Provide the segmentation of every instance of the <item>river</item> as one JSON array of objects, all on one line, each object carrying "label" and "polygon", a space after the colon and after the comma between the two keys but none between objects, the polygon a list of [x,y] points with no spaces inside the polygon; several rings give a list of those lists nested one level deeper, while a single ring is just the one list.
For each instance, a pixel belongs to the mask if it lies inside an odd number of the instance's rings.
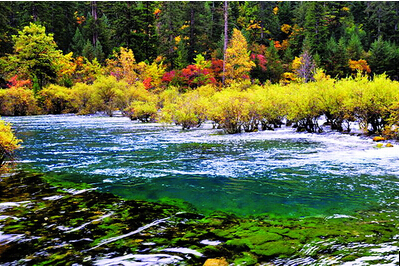
[{"label": "river", "polygon": [[371,139],[335,133],[319,134],[297,133],[291,127],[269,131],[231,135],[221,134],[221,130],[213,130],[209,124],[200,129],[182,132],[179,126],[167,126],[160,124],[146,124],[131,122],[128,118],[116,117],[62,115],[49,116],[6,117],[5,121],[12,122],[17,136],[23,140],[23,147],[17,155],[20,167],[33,169],[50,174],[55,180],[88,183],[105,192],[110,192],[128,199],[140,199],[156,201],[165,198],[177,198],[189,202],[203,212],[221,210],[242,215],[272,213],[297,217],[304,216],[347,214],[360,209],[397,209],[398,194],[399,146],[377,149]]},{"label": "river", "polygon": [[208,123],[197,129],[182,132],[179,126],[137,123],[122,117],[59,115],[2,117],[12,123],[17,137],[23,140],[22,148],[16,154],[15,171],[0,177],[0,265],[202,265],[207,259],[224,257],[233,265],[338,265],[354,266],[367,265],[398,265],[399,173],[399,146],[397,142],[391,142],[395,146],[378,148],[373,139],[354,134],[343,134],[332,132],[320,134],[298,133],[293,128],[285,127],[276,130],[231,135],[225,134]]}]

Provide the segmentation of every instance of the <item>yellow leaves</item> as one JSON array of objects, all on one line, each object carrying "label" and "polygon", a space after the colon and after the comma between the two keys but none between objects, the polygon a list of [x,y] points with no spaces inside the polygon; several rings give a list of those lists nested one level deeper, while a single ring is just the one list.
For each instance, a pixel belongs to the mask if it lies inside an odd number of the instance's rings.
[{"label": "yellow leaves", "polygon": [[302,57],[295,57],[295,58],[292,62],[292,69],[295,71],[299,69],[303,63],[302,62]]},{"label": "yellow leaves", "polygon": [[175,44],[179,44],[182,38],[180,37],[182,36],[178,36],[174,38]]},{"label": "yellow leaves", "polygon": [[42,89],[39,93],[39,96],[42,100],[42,106],[46,113],[55,114],[65,113],[73,111],[70,104],[72,97],[71,93],[71,89],[65,87],[52,84],[46,88]]},{"label": "yellow leaves", "polygon": [[252,19],[250,22],[251,24],[245,29],[249,30],[254,29],[258,29],[262,28],[260,25],[260,21],[254,23],[254,22]]},{"label": "yellow leaves", "polygon": [[0,110],[1,114],[14,116],[15,115],[29,115],[36,114],[38,109],[37,102],[31,89],[27,89],[23,87],[16,88],[14,87],[9,89],[4,90],[0,90]]},{"label": "yellow leaves", "polygon": [[189,24],[185,24],[179,29],[182,30],[183,30],[191,26],[187,25]]},{"label": "yellow leaves", "polygon": [[[254,62],[250,60],[249,51],[248,52],[247,42],[245,38],[239,30],[234,29],[232,37],[228,45],[226,52],[226,71],[225,76],[232,81],[232,80],[237,79],[244,79],[248,78],[249,71],[255,66]],[[227,80],[229,84],[230,81]]]},{"label": "yellow leaves", "polygon": [[159,8],[156,8],[153,13],[153,14],[157,16],[158,15],[162,12],[161,11]]},{"label": "yellow leaves", "polygon": [[287,34],[289,34],[289,32],[290,32],[292,28],[291,26],[287,24],[283,24],[281,27],[281,31]]},{"label": "yellow leaves", "polygon": [[66,76],[68,77],[72,75],[75,71],[77,67],[78,66],[74,63],[73,54],[72,52],[69,53],[59,58],[59,60],[58,64],[60,68],[59,70],[59,74],[58,75],[62,77]]},{"label": "yellow leaves", "polygon": [[2,169],[5,163],[5,160],[9,160],[12,159],[13,154],[15,150],[19,148],[21,140],[17,139],[14,135],[12,131],[11,125],[0,119],[0,170]]},{"label": "yellow leaves", "polygon": [[279,8],[277,6],[273,8],[273,14],[276,15],[278,14]]},{"label": "yellow leaves", "polygon": [[342,11],[347,12],[351,11],[350,10],[350,8],[348,7],[344,7],[343,6]]}]

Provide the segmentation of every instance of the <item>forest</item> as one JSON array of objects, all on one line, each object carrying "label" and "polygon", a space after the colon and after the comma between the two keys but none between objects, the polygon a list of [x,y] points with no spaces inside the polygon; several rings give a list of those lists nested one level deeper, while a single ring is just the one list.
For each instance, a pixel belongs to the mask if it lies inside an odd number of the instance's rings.
[{"label": "forest", "polygon": [[222,128],[227,134],[279,128],[285,119],[300,131],[322,132],[318,119],[323,115],[332,129],[348,133],[350,123],[356,120],[364,131],[390,138],[398,138],[398,92],[399,40],[398,31],[399,3],[395,1],[363,2],[324,1],[312,2],[261,1],[243,2],[179,2],[175,1],[117,2],[69,2],[36,1],[4,2],[0,4],[0,115],[7,116],[72,113],[85,114],[103,112],[111,116],[116,111],[143,122],[157,122],[175,123],[185,129],[198,127],[206,120],[212,120],[215,127]]}]

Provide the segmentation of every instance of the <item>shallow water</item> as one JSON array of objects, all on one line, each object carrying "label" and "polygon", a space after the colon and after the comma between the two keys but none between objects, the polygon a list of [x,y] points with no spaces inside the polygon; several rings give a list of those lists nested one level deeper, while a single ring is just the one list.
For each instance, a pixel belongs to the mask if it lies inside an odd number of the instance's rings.
[{"label": "shallow water", "polygon": [[348,214],[361,210],[378,209],[398,215],[398,185],[399,147],[376,149],[372,140],[354,136],[332,133],[320,135],[316,134],[296,133],[290,127],[271,131],[230,135],[225,135],[207,125],[199,129],[181,132],[180,127],[136,123],[122,117],[107,117],[63,115],[52,116],[2,117],[7,121],[12,122],[17,136],[23,140],[23,148],[18,154],[19,167],[48,173],[52,179],[79,183],[84,182],[92,184],[101,191],[110,192],[128,199],[141,199],[158,201],[163,198],[176,198],[189,202],[202,212],[222,210],[242,215],[269,213],[296,217],[321,215]]}]

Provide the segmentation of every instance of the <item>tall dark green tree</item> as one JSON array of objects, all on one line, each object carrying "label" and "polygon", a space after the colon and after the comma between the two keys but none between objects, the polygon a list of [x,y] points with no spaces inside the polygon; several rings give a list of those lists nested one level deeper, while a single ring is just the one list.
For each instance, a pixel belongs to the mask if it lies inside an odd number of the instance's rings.
[{"label": "tall dark green tree", "polygon": [[385,40],[391,41],[398,44],[399,42],[399,1],[368,1],[364,3],[366,6],[364,11],[365,15],[365,20],[364,24],[365,29],[368,34],[368,38],[370,43],[381,37]]},{"label": "tall dark green tree", "polygon": [[188,2],[180,2],[173,1],[169,2],[162,2],[160,8],[160,14],[156,22],[157,24],[157,33],[159,37],[160,44],[158,53],[165,57],[165,62],[168,66],[169,69],[174,69],[176,64],[174,62],[177,55],[176,48],[177,50],[175,37],[181,36],[181,29],[184,24],[184,14],[185,6]]},{"label": "tall dark green tree", "polygon": [[394,43],[388,41],[384,41],[381,35],[376,41],[372,43],[369,52],[370,56],[368,60],[372,73],[379,74],[386,73],[390,78],[398,80],[399,78],[399,50],[398,46]]},{"label": "tall dark green tree", "polygon": [[304,33],[305,38],[304,43],[304,49],[307,50],[313,54],[321,54],[325,48],[325,44],[329,36],[327,10],[325,2],[319,2],[314,1],[310,2],[303,2],[302,5],[304,6],[305,10]]},{"label": "tall dark green tree", "polygon": [[72,41],[70,45],[70,50],[75,53],[74,54],[75,56],[79,56],[82,55],[82,52],[85,45],[86,44],[82,34],[78,26],[72,39]]},{"label": "tall dark green tree", "polygon": [[189,22],[186,35],[188,39],[188,62],[193,63],[196,55],[207,51],[207,46],[211,41],[208,36],[211,32],[211,28],[208,22],[211,18],[211,11],[208,6],[205,2],[193,1],[189,1],[185,13],[186,19],[184,20]]},{"label": "tall dark green tree", "polygon": [[155,11],[158,3],[150,1],[142,2],[133,2],[128,1],[124,2],[114,2],[105,7],[103,3],[104,11],[109,19],[112,30],[112,39],[115,47],[123,47],[131,49],[134,53],[135,57],[137,61],[152,60],[156,58],[157,54],[158,40],[155,29],[155,20],[156,16]]},{"label": "tall dark green tree", "polygon": [[338,43],[333,36],[332,36],[326,44],[326,48],[322,58],[321,63],[326,72],[333,77],[338,78],[343,78],[348,74],[350,70],[348,66],[350,57],[349,57],[347,49],[346,42],[344,38],[340,38]]},{"label": "tall dark green tree", "polygon": [[83,28],[83,35],[86,40],[90,40],[90,41],[94,50],[97,42],[100,41],[101,43],[102,49],[106,57],[112,54],[112,47],[110,39],[111,39],[111,28],[107,17],[102,10],[102,2],[92,1],[90,3],[90,12],[88,12]]}]

